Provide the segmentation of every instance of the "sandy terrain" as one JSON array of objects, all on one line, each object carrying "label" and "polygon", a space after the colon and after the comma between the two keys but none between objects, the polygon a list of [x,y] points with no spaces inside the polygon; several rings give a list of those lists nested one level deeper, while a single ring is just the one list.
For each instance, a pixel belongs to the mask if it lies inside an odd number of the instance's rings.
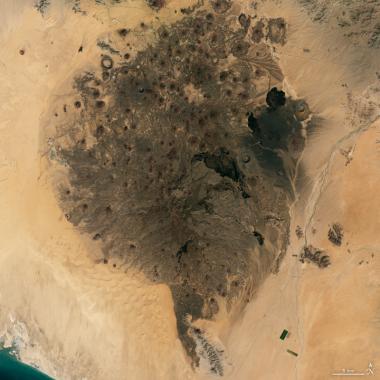
[{"label": "sandy terrain", "polygon": [[[177,335],[173,303],[168,286],[150,284],[143,276],[130,270],[126,275],[103,265],[98,247],[78,234],[64,216],[56,201],[40,150],[40,126],[53,94],[58,98],[69,94],[54,93],[83,65],[90,65],[97,53],[93,47],[97,37],[122,24],[135,25],[155,18],[157,14],[140,1],[108,8],[93,7],[87,16],[69,11],[58,0],[43,18],[26,0],[0,5],[0,78],[1,82],[0,153],[0,236],[0,336],[18,344],[22,361],[36,365],[56,379],[192,379],[213,377],[203,371],[194,374]],[[322,25],[311,20],[295,1],[285,0],[280,6],[269,1],[257,5],[258,16],[283,17],[289,25],[287,44],[276,49],[288,93],[306,100],[313,114],[321,120],[308,138],[300,167],[298,198],[292,208],[292,221],[290,246],[278,274],[269,277],[241,316],[231,323],[222,309],[215,322],[199,322],[225,350],[226,362],[225,378],[241,380],[255,379],[266,380],[324,380],[343,368],[365,371],[371,361],[375,368],[373,378],[380,378],[376,365],[380,366],[380,283],[379,190],[380,126],[380,84],[375,71],[380,72],[380,49],[369,49],[365,44],[355,46],[337,30],[331,20]],[[310,263],[300,263],[297,256],[305,242],[328,251],[332,265],[322,270]],[[334,246],[326,236],[332,223],[340,223],[345,231],[341,247]],[[159,15],[162,20],[173,21],[180,16],[174,10],[190,2],[170,1]],[[305,236],[299,240],[295,234],[297,224],[303,228]],[[283,342],[278,337],[285,328],[291,332]],[[298,352],[298,358],[289,354],[286,349]],[[352,152],[348,161],[341,151]]]},{"label": "sandy terrain", "polygon": [[[2,207],[1,282],[1,332],[8,332],[9,342],[19,335],[22,359],[40,366],[45,372],[59,379],[134,378],[144,379],[161,378],[175,378],[178,372],[185,378],[191,378],[190,369],[184,369],[186,362],[176,335],[172,303],[168,290],[161,286],[152,286],[139,276],[111,275],[100,263],[96,264],[88,258],[96,248],[83,242],[74,232],[58,207],[44,172],[39,149],[39,124],[49,95],[69,73],[65,58],[73,64],[69,69],[75,70],[75,65],[91,59],[91,52],[85,55],[78,55],[78,48],[107,29],[110,15],[98,15],[100,22],[71,13],[65,19],[64,30],[59,10],[46,20],[35,10],[20,4],[13,7],[4,6],[6,23],[2,29],[1,96],[2,103],[1,134],[1,203]],[[124,16],[137,23],[140,19],[139,12],[147,16],[149,9],[141,7],[124,10]],[[84,34],[71,31],[84,29]],[[20,49],[26,50],[24,55],[19,54]],[[106,26],[102,26],[102,16]]]},{"label": "sandy terrain", "polygon": [[[370,362],[374,367],[379,361],[379,259],[379,198],[377,191],[380,173],[378,166],[379,154],[378,140],[379,128],[379,86],[375,73],[379,66],[376,60],[380,53],[353,48],[329,27],[324,30],[310,22],[289,1],[289,7],[264,8],[264,14],[279,15],[289,20],[291,32],[284,52],[279,52],[281,65],[287,81],[296,94],[305,98],[318,117],[323,118],[323,126],[310,136],[300,168],[306,173],[299,179],[305,184],[293,209],[293,237],[280,274],[268,280],[259,292],[257,300],[248,307],[245,315],[227,339],[227,347],[231,347],[231,360],[237,364],[231,378],[288,379],[326,379],[343,369],[366,371]],[[294,254],[298,254],[304,241],[326,250],[331,257],[332,265],[323,271],[309,264],[300,264]],[[335,247],[327,238],[328,227],[335,222],[342,223],[345,231],[342,247]],[[295,235],[296,225],[306,227],[306,237],[298,240]],[[279,335],[285,327],[292,333],[284,343],[279,340]],[[296,359],[285,350],[290,349],[300,354]],[[349,152],[352,162],[342,155],[342,151]],[[311,52],[303,52],[306,47]],[[380,376],[376,371],[374,378]]]}]

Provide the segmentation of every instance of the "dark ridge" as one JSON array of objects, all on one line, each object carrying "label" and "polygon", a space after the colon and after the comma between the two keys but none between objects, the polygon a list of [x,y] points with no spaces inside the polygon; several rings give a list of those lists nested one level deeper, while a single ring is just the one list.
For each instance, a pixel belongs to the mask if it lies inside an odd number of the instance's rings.
[{"label": "dark ridge", "polygon": [[50,5],[50,0],[37,0],[35,4],[35,9],[43,15],[44,15]]},{"label": "dark ridge", "polygon": [[300,239],[304,237],[304,233],[302,229],[298,224],[297,226],[295,232],[298,239]]},{"label": "dark ridge", "polygon": [[194,155],[194,159],[203,161],[208,168],[213,170],[219,174],[223,177],[227,177],[231,179],[235,182],[239,182],[243,179],[243,175],[239,169],[236,162],[234,158],[230,156],[230,152],[224,148],[219,148],[214,154],[206,153],[202,153]]},{"label": "dark ridge", "polygon": [[107,51],[112,54],[117,54],[117,56],[120,52],[116,49],[115,49],[108,43],[104,41],[100,40],[97,42],[97,46],[103,50]]},{"label": "dark ridge", "polygon": [[177,320],[177,329],[183,345],[189,355],[193,360],[194,365],[198,367],[200,359],[196,352],[196,341],[191,337],[190,332],[191,324],[187,321],[186,317],[190,315],[193,321],[202,317],[202,311],[204,304],[203,297],[195,292],[187,283],[183,284],[178,286],[171,286],[171,289],[174,302],[174,310]]},{"label": "dark ridge", "polygon": [[316,265],[320,268],[325,268],[329,266],[331,264],[329,256],[322,250],[314,247],[311,245],[309,245],[304,247],[301,253],[300,260],[303,264],[306,260],[306,262],[310,262]]},{"label": "dark ridge", "polygon": [[189,240],[185,242],[185,244],[181,246],[179,250],[177,251],[176,256],[178,260],[178,263],[180,263],[182,255],[183,254],[188,252],[188,245],[193,241]]},{"label": "dark ridge", "polygon": [[146,0],[149,7],[153,8],[155,10],[160,10],[165,4],[165,0]]},{"label": "dark ridge", "polygon": [[129,31],[127,28],[120,28],[122,29],[118,29],[117,32],[120,36],[124,37],[128,35]]},{"label": "dark ridge", "polygon": [[251,20],[250,16],[247,16],[247,15],[243,13],[239,15],[238,20],[240,24],[244,29],[248,29],[250,25]]},{"label": "dark ridge", "polygon": [[338,223],[334,223],[331,227],[328,232],[328,238],[330,242],[337,246],[341,246],[344,234],[343,231],[343,227]]},{"label": "dark ridge", "polygon": [[230,9],[232,5],[232,0],[210,0],[210,2],[215,12],[222,13],[224,13]]},{"label": "dark ridge", "polygon": [[248,117],[248,126],[251,131],[255,134],[260,134],[260,129],[258,121],[254,116],[252,112],[249,112]]},{"label": "dark ridge", "polygon": [[258,21],[252,29],[252,33],[251,37],[252,41],[259,44],[264,37],[264,24],[262,21]]},{"label": "dark ridge", "polygon": [[257,231],[254,231],[254,235],[256,238],[260,246],[262,246],[264,243],[264,238],[262,234]]},{"label": "dark ridge", "polygon": [[269,19],[268,24],[268,38],[272,43],[285,44],[286,40],[286,24],[284,19],[282,18],[277,18],[273,19]]},{"label": "dark ridge", "polygon": [[196,154],[193,158],[193,160],[198,161],[203,161],[208,169],[212,169],[222,177],[226,177],[231,179],[234,182],[238,183],[237,189],[241,192],[241,196],[245,199],[250,198],[250,194],[247,191],[247,186],[244,180],[244,174],[239,168],[235,158],[231,157],[230,153],[227,149],[223,148],[218,148],[214,154],[206,153],[202,153]]},{"label": "dark ridge", "polygon": [[182,8],[180,10],[181,13],[185,15],[190,15],[195,12],[195,10],[204,5],[204,0],[198,0],[197,3],[190,7]]}]

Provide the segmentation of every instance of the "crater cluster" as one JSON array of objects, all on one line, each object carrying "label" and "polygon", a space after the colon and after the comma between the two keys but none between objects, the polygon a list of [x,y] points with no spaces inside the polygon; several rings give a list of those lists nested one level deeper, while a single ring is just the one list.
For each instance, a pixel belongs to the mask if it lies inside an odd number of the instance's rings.
[{"label": "crater cluster", "polygon": [[297,161],[303,148],[302,119],[299,102],[286,97],[284,92],[271,87],[270,83],[279,83],[281,74],[266,42],[257,42],[247,15],[236,16],[230,13],[230,1],[212,1],[210,10],[200,10],[187,15],[175,24],[158,28],[154,43],[133,55],[127,48],[128,29],[115,31],[114,39],[126,42],[123,54],[102,53],[99,60],[99,72],[85,72],[75,79],[75,99],[65,122],[56,123],[54,134],[50,137],[55,154],[53,158],[64,166],[66,177],[57,187],[60,203],[68,220],[100,245],[104,256],[103,262],[121,271],[132,267],[142,271],[151,281],[168,285],[172,291],[179,335],[185,349],[196,366],[199,362],[195,340],[191,333],[192,323],[200,318],[212,319],[223,304],[230,311],[248,301],[268,273],[276,271],[287,246],[289,223],[289,204],[293,196],[292,182]]}]

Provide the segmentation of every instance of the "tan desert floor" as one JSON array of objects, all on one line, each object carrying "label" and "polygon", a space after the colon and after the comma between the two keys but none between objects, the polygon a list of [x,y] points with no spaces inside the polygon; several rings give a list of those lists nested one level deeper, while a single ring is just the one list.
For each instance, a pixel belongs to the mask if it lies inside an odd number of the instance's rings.
[{"label": "tan desert floor", "polygon": [[[30,2],[20,1],[0,3],[0,206],[0,334],[10,343],[16,335],[21,340],[23,361],[40,366],[45,372],[58,379],[173,380],[211,378],[205,374],[192,372],[176,334],[175,318],[169,289],[162,285],[151,285],[137,273],[110,273],[108,268],[93,260],[96,248],[75,233],[60,211],[52,192],[39,151],[41,119],[52,96],[64,96],[68,94],[54,93],[79,68],[90,64],[97,53],[94,47],[97,36],[124,23],[131,27],[156,16],[140,1],[133,1],[130,6],[116,6],[108,11],[97,11],[85,17],[66,11],[63,1],[57,2],[45,19],[31,7]],[[289,24],[288,43],[276,51],[286,79],[284,86],[290,94],[306,99],[313,113],[325,119],[322,127],[310,137],[302,162],[306,184],[292,210],[293,217],[291,243],[278,275],[269,278],[239,320],[229,327],[222,313],[215,323],[206,323],[212,334],[217,334],[225,347],[228,362],[225,379],[238,380],[324,380],[343,368],[365,371],[371,361],[374,366],[374,378],[380,379],[380,196],[378,192],[380,185],[380,123],[376,119],[380,113],[380,84],[374,72],[380,71],[380,52],[363,47],[355,48],[334,29],[312,23],[293,1],[287,0],[280,7],[268,1],[258,7],[258,13],[272,17],[283,16]],[[307,243],[328,250],[333,265],[322,270],[310,264],[301,264],[293,254],[298,254],[305,241],[296,239],[294,231],[297,224],[306,228]],[[342,247],[334,247],[327,239],[328,227],[335,222],[342,223],[345,233]],[[160,15],[162,20],[174,20],[178,15],[173,11],[190,2],[170,1]],[[347,166],[340,149],[352,149],[352,160]],[[282,342],[279,337],[284,327],[290,331],[289,338]],[[299,357],[291,356],[285,349],[296,351]],[[83,54],[77,54],[81,44],[84,48]]]},{"label": "tan desert floor", "polygon": [[[378,143],[380,132],[380,91],[380,82],[375,73],[379,70],[380,53],[361,47],[357,49],[328,27],[313,26],[290,0],[287,7],[274,7],[268,1],[262,10],[265,15],[273,17],[284,17],[290,24],[288,43],[278,52],[287,83],[297,96],[305,98],[315,114],[324,119],[323,126],[310,137],[302,161],[308,190],[302,191],[293,209],[293,221],[291,244],[279,274],[269,279],[260,290],[256,300],[249,305],[244,316],[226,339],[228,350],[235,368],[230,379],[273,379],[324,380],[330,378],[346,378],[346,376],[330,376],[334,373],[342,373],[343,369],[367,373],[370,363],[374,368],[372,377],[380,379],[380,371],[375,368],[380,365],[380,235],[380,196],[378,191],[380,183],[380,147]],[[306,227],[307,243],[326,250],[330,254],[332,265],[323,271],[311,264],[301,264],[293,254],[298,254],[305,240],[298,241],[294,233],[297,225]],[[326,239],[329,226],[337,221],[344,226],[345,234],[342,246],[338,248]],[[352,152],[352,161],[346,166],[346,159],[341,153],[341,149]],[[278,337],[285,328],[290,331],[289,338],[282,342]],[[286,349],[298,352],[298,357],[291,356]],[[304,47],[311,52],[303,52]]]}]

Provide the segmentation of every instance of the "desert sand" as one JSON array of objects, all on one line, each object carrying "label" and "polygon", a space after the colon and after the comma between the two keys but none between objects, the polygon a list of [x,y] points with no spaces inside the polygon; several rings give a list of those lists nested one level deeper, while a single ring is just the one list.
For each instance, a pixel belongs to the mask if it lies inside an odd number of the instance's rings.
[{"label": "desert sand", "polygon": [[[215,378],[201,362],[201,368],[194,371],[178,337],[172,297],[168,285],[152,283],[136,270],[121,271],[103,264],[99,246],[81,234],[66,220],[55,195],[52,178],[41,145],[42,127],[52,106],[52,98],[60,99],[71,96],[68,80],[83,67],[92,67],[97,56],[96,39],[121,26],[135,27],[143,22],[159,26],[162,22],[171,23],[182,17],[179,8],[190,6],[189,1],[171,0],[158,12],[149,8],[143,0],[105,6],[82,2],[87,14],[73,12],[66,2],[55,1],[43,15],[33,7],[33,2],[20,0],[0,4],[0,78],[1,82],[0,151],[0,236],[0,336],[6,345],[17,344],[21,360],[35,366],[56,379],[166,379],[202,379]],[[373,378],[379,378],[380,354],[380,276],[380,211],[380,168],[380,49],[368,46],[366,37],[348,38],[337,25],[336,16],[345,6],[337,2],[329,18],[321,22],[314,21],[304,6],[293,0],[248,3],[236,1],[234,6],[248,14],[254,12],[258,17],[284,17],[288,26],[287,43],[272,50],[284,75],[283,88],[288,95],[306,101],[315,120],[315,127],[306,138],[306,145],[299,163],[295,186],[298,195],[291,206],[290,242],[278,273],[269,275],[240,315],[230,318],[223,306],[213,320],[198,320],[197,325],[205,329],[211,341],[224,350],[225,379],[297,380],[323,380],[346,368],[364,372],[373,364]],[[327,251],[332,265],[322,269],[310,263],[299,262],[299,254],[306,243]],[[337,247],[328,240],[328,229],[335,223],[342,225],[344,232],[342,244]],[[149,31],[137,38],[136,43],[144,45],[153,39]],[[284,328],[290,331],[289,337],[284,342],[278,338]],[[304,235],[300,239],[295,232],[299,225]],[[286,348],[296,352],[297,357],[287,353]],[[380,17],[378,8],[372,17]]]}]

